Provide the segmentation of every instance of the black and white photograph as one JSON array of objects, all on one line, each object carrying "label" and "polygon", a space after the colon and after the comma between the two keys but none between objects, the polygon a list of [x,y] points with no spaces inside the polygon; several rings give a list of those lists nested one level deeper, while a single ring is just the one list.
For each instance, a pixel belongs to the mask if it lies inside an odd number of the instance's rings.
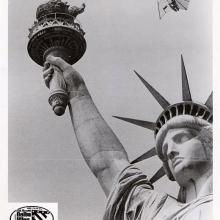
[{"label": "black and white photograph", "polygon": [[[92,0],[8,0],[8,129],[8,175],[8,204],[20,204],[7,218],[11,220],[103,220],[213,220],[213,60],[213,1],[177,0],[114,0],[108,1]],[[57,218],[46,204],[52,203],[57,207]]]}]

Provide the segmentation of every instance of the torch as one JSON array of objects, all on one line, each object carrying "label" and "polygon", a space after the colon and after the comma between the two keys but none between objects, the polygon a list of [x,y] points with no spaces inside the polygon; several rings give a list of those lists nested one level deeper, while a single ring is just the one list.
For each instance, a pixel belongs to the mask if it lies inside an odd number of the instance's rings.
[{"label": "torch", "polygon": [[[77,15],[81,14],[85,8],[85,3],[80,7],[74,6],[70,7],[67,2],[63,2],[60,0],[51,0],[46,3],[41,5],[37,8],[36,15],[36,19],[37,19],[29,30],[29,40],[27,48],[30,56],[37,64],[43,66],[47,56],[52,55],[63,59],[71,65],[75,63],[82,57],[86,50],[86,42],[84,36],[85,33],[81,27],[80,23],[76,19]],[[55,114],[59,116],[64,114],[66,107],[68,103],[68,94],[64,89],[66,84],[62,76],[55,70],[49,86],[50,88],[50,95],[48,101],[51,106]]]}]

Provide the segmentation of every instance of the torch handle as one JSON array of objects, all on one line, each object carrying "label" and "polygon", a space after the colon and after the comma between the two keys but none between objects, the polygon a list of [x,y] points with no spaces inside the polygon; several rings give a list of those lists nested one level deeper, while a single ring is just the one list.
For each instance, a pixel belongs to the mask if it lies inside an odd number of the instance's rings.
[{"label": "torch handle", "polygon": [[50,105],[51,105],[53,110],[56,115],[60,116],[64,114],[66,107],[68,103],[68,95],[66,91],[66,84],[62,75],[55,69],[57,68],[53,68],[54,70],[54,72],[51,80],[50,81],[49,87],[50,89],[50,95],[48,101]]}]

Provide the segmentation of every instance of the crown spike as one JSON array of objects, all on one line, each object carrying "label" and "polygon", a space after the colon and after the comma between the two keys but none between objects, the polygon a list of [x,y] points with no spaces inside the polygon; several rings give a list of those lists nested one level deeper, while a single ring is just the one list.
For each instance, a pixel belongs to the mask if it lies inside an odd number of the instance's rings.
[{"label": "crown spike", "polygon": [[134,70],[135,73],[139,78],[142,82],[147,88],[157,101],[162,107],[164,109],[165,109],[171,104],[158,92],[146,81]]},{"label": "crown spike", "polygon": [[116,116],[112,116],[115,118],[131,123],[151,130],[154,130],[155,126],[155,123],[141,120],[128,118]]},{"label": "crown spike", "polygon": [[213,93],[212,91],[205,104],[205,105],[212,110],[213,108]]},{"label": "crown spike", "polygon": [[157,149],[153,148],[151,149],[137,158],[130,163],[133,164],[140,162],[144,160],[152,157],[156,155],[157,153],[156,154],[156,150]]},{"label": "crown spike", "polygon": [[187,75],[183,59],[183,57],[181,54],[181,64],[182,80],[182,93],[183,101],[192,101],[191,94],[188,81]]},{"label": "crown spike", "polygon": [[161,178],[165,175],[165,172],[162,166],[153,176],[150,180],[150,181],[152,184]]}]

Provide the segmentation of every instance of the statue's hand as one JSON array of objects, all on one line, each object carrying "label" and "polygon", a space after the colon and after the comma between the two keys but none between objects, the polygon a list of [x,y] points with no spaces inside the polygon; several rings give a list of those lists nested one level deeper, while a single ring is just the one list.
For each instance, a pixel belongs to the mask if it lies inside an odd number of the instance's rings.
[{"label": "statue's hand", "polygon": [[80,94],[84,95],[88,94],[85,83],[83,79],[79,73],[69,64],[59,57],[49,56],[48,56],[44,65],[43,71],[43,75],[45,83],[48,88],[50,87],[50,82],[52,78],[54,71],[58,72],[64,80],[66,84],[65,88],[63,88],[68,94],[70,99]]}]

